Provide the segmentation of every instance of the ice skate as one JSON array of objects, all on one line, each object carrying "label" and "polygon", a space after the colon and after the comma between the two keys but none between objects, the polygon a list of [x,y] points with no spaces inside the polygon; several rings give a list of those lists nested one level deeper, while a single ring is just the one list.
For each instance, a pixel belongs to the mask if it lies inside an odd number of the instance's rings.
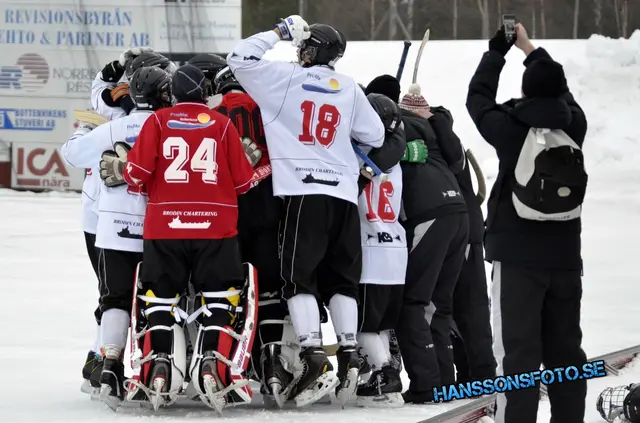
[{"label": "ice skate", "polygon": [[124,366],[122,361],[118,359],[111,359],[105,358],[103,361],[103,367],[100,378],[100,382],[101,386],[100,391],[100,400],[109,406],[114,412],[119,407],[124,398],[124,390],[123,386],[124,378]]},{"label": "ice skate", "polygon": [[91,394],[92,398],[97,395],[99,396],[100,387],[101,385],[99,380],[103,365],[103,361],[101,355],[89,350],[82,371],[84,381],[81,387],[81,392],[88,394]]},{"label": "ice skate", "polygon": [[315,403],[331,392],[340,382],[340,381],[333,371],[333,366],[329,361],[322,347],[307,347],[302,349],[300,356],[304,366],[304,370],[293,389],[290,396],[295,398],[296,406],[303,407]]},{"label": "ice skate", "polygon": [[171,363],[166,353],[158,353],[157,357],[154,360],[152,370],[150,375],[147,396],[154,410],[157,411],[161,405],[165,405],[165,400],[162,394],[167,392],[170,385],[170,375]]},{"label": "ice skate", "polygon": [[360,362],[356,346],[343,347],[337,351],[338,369],[337,376],[340,382],[336,389],[336,397],[340,402],[343,408],[352,397],[356,391],[360,369],[362,363]]},{"label": "ice skate", "polygon": [[202,366],[200,374],[202,387],[204,391],[204,395],[201,398],[205,404],[216,410],[221,415],[222,411],[226,404],[224,389],[224,385],[220,378],[216,369],[218,362],[213,351],[208,351],[203,354]]},{"label": "ice skate", "polygon": [[366,384],[359,386],[356,392],[357,397],[356,404],[361,407],[384,408],[398,408],[404,406],[404,401],[401,394],[402,390],[402,383],[400,377],[400,372],[391,365],[387,365],[373,372],[369,380]]},{"label": "ice skate", "polygon": [[272,398],[275,402],[278,408],[282,408],[289,397],[285,394],[294,377],[285,369],[280,359],[281,350],[281,346],[272,344],[267,346],[262,352],[261,363],[263,379],[262,383],[264,388],[263,396],[270,398],[265,400],[268,404]]}]

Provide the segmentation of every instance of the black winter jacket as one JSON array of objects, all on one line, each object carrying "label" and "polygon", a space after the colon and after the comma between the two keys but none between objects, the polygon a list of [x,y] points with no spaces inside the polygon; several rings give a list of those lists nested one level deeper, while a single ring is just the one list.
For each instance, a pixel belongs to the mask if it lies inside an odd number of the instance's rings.
[{"label": "black winter jacket", "polygon": [[457,181],[455,175],[463,170],[465,157],[460,141],[452,129],[453,122],[450,114],[446,109],[434,107],[432,111],[434,115],[427,120],[407,110],[402,110],[402,118],[407,142],[419,139],[424,140],[428,150],[428,158],[425,164],[402,162],[403,180],[403,191],[402,195],[403,207],[402,224],[406,227],[412,227],[426,221],[451,214],[466,212],[466,205]]},{"label": "black winter jacket", "polygon": [[[485,53],[470,83],[466,106],[482,137],[495,148],[499,161],[499,172],[488,201],[488,211],[485,241],[486,259],[545,269],[581,269],[581,223],[579,219],[563,222],[539,222],[519,218],[513,206],[511,196],[515,166],[527,135],[530,128],[562,129],[581,147],[587,131],[587,123],[584,113],[571,94],[567,93],[556,99],[537,98],[512,100],[504,104],[496,104],[495,100],[500,76],[505,60],[500,54],[490,51]],[[524,62],[525,67],[538,58],[550,59],[550,55],[541,47],[530,54]]]}]

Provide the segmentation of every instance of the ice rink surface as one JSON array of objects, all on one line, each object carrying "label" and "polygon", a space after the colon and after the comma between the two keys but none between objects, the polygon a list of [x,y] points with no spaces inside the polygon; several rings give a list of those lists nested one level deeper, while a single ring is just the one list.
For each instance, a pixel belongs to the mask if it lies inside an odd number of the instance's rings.
[{"label": "ice rink surface", "polygon": [[[306,410],[266,411],[257,404],[248,409],[230,409],[223,417],[197,403],[161,411],[155,417],[148,411],[126,409],[115,414],[101,403],[92,401],[80,391],[82,362],[94,338],[93,311],[96,305],[97,283],[86,255],[80,221],[79,194],[37,194],[0,190],[0,331],[0,423],[42,422],[61,423],[176,421],[211,421],[299,423],[416,422],[453,407],[462,402],[433,406],[408,406],[398,410],[360,409],[350,405],[342,411],[338,405],[317,405]],[[589,357],[640,344],[640,275],[637,270],[640,205],[640,153],[637,120],[640,115],[640,31],[629,40],[611,40],[596,36],[587,41],[549,41],[542,43],[565,68],[570,87],[588,115],[589,131],[584,148],[590,180],[583,221],[584,292],[582,317],[585,349]],[[472,148],[484,169],[490,186],[497,170],[497,160],[493,151],[478,135],[466,112],[464,104],[468,82],[486,46],[485,42],[431,42],[426,49],[419,78],[424,94],[431,104],[449,107],[456,121],[455,129],[467,148]],[[382,73],[393,74],[403,43],[355,43],[350,43],[338,70],[355,76],[363,83]],[[595,408],[595,398],[606,387],[640,381],[640,364],[637,360],[619,376],[589,381],[587,423],[602,422]],[[522,68],[520,51],[509,53],[499,92],[500,102],[518,94]],[[284,45],[268,57],[292,60],[291,51]],[[543,401],[539,413],[539,422],[549,422],[548,402]],[[407,62],[407,75],[412,74],[414,51]]]}]

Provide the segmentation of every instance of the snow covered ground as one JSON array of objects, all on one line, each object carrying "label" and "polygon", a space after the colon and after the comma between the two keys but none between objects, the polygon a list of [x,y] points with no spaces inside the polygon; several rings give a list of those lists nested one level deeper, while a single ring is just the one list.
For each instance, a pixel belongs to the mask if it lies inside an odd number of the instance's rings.
[{"label": "snow covered ground", "polygon": [[[80,223],[79,197],[74,194],[34,194],[0,190],[0,293],[4,303],[0,307],[0,372],[5,381],[0,384],[0,421],[4,423],[42,422],[86,423],[110,420],[123,423],[144,422],[154,419],[177,421],[232,420],[239,423],[265,420],[276,423],[365,422],[417,422],[457,405],[433,406],[408,406],[400,410],[368,410],[318,405],[311,409],[280,412],[265,411],[257,407],[231,410],[222,418],[196,404],[160,412],[162,417],[129,410],[114,414],[101,403],[91,401],[79,392],[81,363],[93,340],[94,330],[92,315],[95,304],[97,284],[86,256]],[[590,357],[640,343],[640,278],[636,265],[637,218],[640,214],[640,187],[637,119],[640,112],[640,31],[629,40],[612,40],[596,37],[586,41],[549,41],[539,43],[564,64],[571,89],[587,113],[590,129],[584,148],[591,180],[584,213],[584,256],[585,266],[583,312],[584,347]],[[466,146],[473,149],[491,183],[497,171],[497,160],[491,148],[480,138],[466,112],[464,104],[468,82],[486,46],[486,42],[461,41],[457,42],[430,42],[424,54],[419,77],[425,95],[431,104],[450,108],[456,120],[455,128]],[[364,84],[381,73],[395,73],[402,42],[350,43],[338,70],[351,74]],[[601,422],[595,408],[595,398],[607,386],[640,381],[640,363],[636,362],[617,377],[589,381],[587,423]],[[523,55],[514,49],[510,54],[501,82],[500,101],[518,95]],[[284,44],[269,56],[292,60],[292,50]],[[405,69],[404,90],[408,87],[416,48],[416,42]],[[542,402],[539,421],[549,421],[548,403]]]}]

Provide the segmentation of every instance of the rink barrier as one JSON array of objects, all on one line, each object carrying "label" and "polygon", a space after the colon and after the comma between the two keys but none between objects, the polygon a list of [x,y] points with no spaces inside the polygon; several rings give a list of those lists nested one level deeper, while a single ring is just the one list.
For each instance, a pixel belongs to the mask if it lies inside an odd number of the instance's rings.
[{"label": "rink barrier", "polygon": [[[493,417],[496,398],[496,394],[488,396],[473,400],[462,406],[453,409],[430,418],[417,422],[418,423],[475,423],[484,416]],[[640,353],[640,345],[635,346],[623,349],[589,359],[590,362],[603,360],[605,363],[605,370],[608,376],[617,376],[623,368],[637,357]],[[547,391],[546,386],[540,385],[540,397],[547,396]]]}]

